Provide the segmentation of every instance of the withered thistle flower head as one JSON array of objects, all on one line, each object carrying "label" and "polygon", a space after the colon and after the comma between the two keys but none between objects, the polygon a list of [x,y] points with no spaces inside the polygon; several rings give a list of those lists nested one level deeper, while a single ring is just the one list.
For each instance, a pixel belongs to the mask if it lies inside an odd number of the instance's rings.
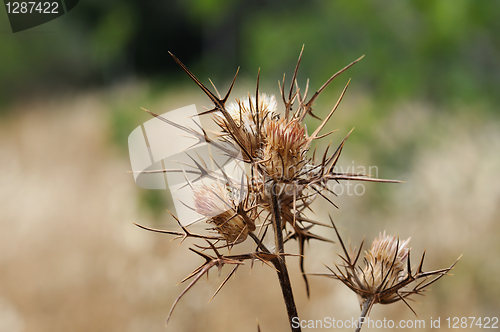
[{"label": "withered thistle flower head", "polygon": [[241,242],[246,239],[249,229],[253,227],[246,223],[243,216],[238,211],[239,204],[233,195],[235,189],[227,184],[220,181],[204,181],[200,184],[193,187],[195,207],[195,211],[206,218],[209,223],[215,224],[214,229],[229,243],[233,244]]},{"label": "withered thistle flower head", "polygon": [[[226,117],[219,115],[214,115],[214,121],[220,126],[224,133],[229,134],[226,138],[234,144],[234,137],[238,137],[242,138],[240,142],[244,146],[245,150],[249,152],[252,158],[256,158],[264,142],[264,138],[261,134],[266,127],[270,123],[279,116],[277,109],[277,104],[274,95],[269,95],[262,93],[257,98],[250,95],[240,100],[238,99],[234,102],[226,106],[226,110],[229,117],[233,120],[237,127],[232,129],[229,125]],[[233,133],[236,129],[238,133]],[[247,156],[246,161],[250,161]]]},{"label": "withered thistle flower head", "polygon": [[[238,126],[243,126],[247,132],[256,132],[257,126],[256,122],[257,118],[256,113],[259,112],[259,119],[265,123],[277,113],[277,103],[274,95],[268,95],[264,93],[260,93],[258,100],[258,108],[257,105],[255,96],[249,96],[227,105],[226,109]],[[270,116],[270,118],[266,117]]]},{"label": "withered thistle flower head", "polygon": [[285,118],[280,120],[271,122],[265,127],[265,133],[266,143],[262,152],[262,158],[265,163],[267,174],[274,179],[279,180],[293,180],[300,171],[302,167],[306,164],[306,154],[308,150],[309,142],[306,137],[305,127],[295,119],[288,121]]},{"label": "withered thistle flower head", "polygon": [[[360,300],[362,303],[364,300],[362,294],[369,296],[374,293],[387,289],[397,284],[404,279],[406,272],[406,262],[410,249],[408,245],[410,238],[404,241],[400,242],[396,236],[392,236],[386,235],[384,230],[383,236],[381,233],[373,242],[371,248],[365,255],[365,265],[364,269],[356,269],[355,272],[357,276],[356,280],[361,283],[357,286],[367,293],[361,293]],[[381,303],[394,300],[395,294],[390,294],[388,299],[380,298]]]}]

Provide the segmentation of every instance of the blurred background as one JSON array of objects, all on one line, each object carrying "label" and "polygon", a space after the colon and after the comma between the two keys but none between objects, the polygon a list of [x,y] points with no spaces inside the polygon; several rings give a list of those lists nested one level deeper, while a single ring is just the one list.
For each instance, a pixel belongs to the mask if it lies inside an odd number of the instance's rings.
[{"label": "blurred background", "polygon": [[[277,80],[291,77],[302,44],[306,44],[298,78],[302,88],[309,78],[311,91],[319,88],[329,76],[364,54],[365,58],[334,81],[316,102],[316,114],[322,118],[331,109],[348,79],[352,78],[349,90],[327,128],[340,130],[319,145],[323,149],[331,138],[334,146],[355,126],[340,161],[340,166],[375,166],[378,177],[405,180],[404,184],[365,184],[363,195],[345,193],[335,199],[340,210],[319,201],[313,217],[325,223],[330,212],[345,239],[357,245],[365,235],[368,245],[382,230],[410,240],[414,264],[426,248],[426,271],[447,267],[463,254],[452,275],[438,282],[412,306],[430,330],[429,319],[440,317],[443,331],[447,317],[496,317],[500,311],[500,243],[497,239],[500,229],[500,93],[500,2],[463,0],[408,1],[251,1],[205,0],[170,1],[112,1],[82,0],[70,13],[48,23],[13,35],[4,9],[0,12],[0,332],[84,331],[162,331],[171,304],[184,287],[175,285],[204,261],[188,250],[189,243],[170,242],[170,237],[140,230],[132,222],[160,228],[178,228],[165,209],[173,207],[168,192],[140,189],[133,181],[126,140],[130,132],[149,118],[139,107],[161,113],[192,104],[208,107],[210,103],[168,55],[168,50],[178,56],[206,85],[209,77],[224,92],[238,66],[242,66],[233,97],[242,97],[254,89],[257,70],[261,68],[261,90],[279,96]],[[275,272],[265,265],[244,266],[211,303],[206,304],[222,280],[213,271],[208,282],[201,281],[179,303],[167,331],[256,331],[258,321],[263,331],[287,331],[288,322]],[[307,300],[296,257],[287,259],[301,319],[349,319],[360,314],[356,296],[337,281],[311,276],[311,300]],[[306,271],[325,272],[324,264],[338,263],[339,245],[311,242],[307,249]],[[415,319],[413,313],[402,303],[372,308],[371,319]],[[317,230],[320,234],[335,239],[331,230]],[[315,128],[320,122],[308,118],[308,128]],[[298,252],[294,242],[286,250]]]}]

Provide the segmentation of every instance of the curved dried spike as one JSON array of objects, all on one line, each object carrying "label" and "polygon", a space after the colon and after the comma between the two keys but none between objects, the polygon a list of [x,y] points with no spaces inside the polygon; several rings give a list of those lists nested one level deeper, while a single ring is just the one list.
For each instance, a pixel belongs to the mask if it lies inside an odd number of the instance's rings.
[{"label": "curved dried spike", "polygon": [[299,119],[300,119],[301,123],[305,117],[310,111],[312,105],[316,99],[327,86],[339,75],[355,64],[359,61],[364,57],[364,55],[359,58],[348,65],[333,75],[324,83],[322,87],[316,91],[316,92],[306,104],[302,114],[301,114]]},{"label": "curved dried spike", "polygon": [[[255,114],[256,116],[257,136],[260,137],[261,133],[260,128],[260,124],[259,113],[260,115],[259,106],[259,89],[260,73],[260,69],[259,67],[258,71],[256,83],[256,87],[255,104],[256,110]],[[251,105],[250,98],[249,99],[249,103],[251,107]]]},{"label": "curved dried spike", "polygon": [[[284,104],[285,104],[285,119],[287,120],[289,119],[289,115],[292,109],[293,100],[292,100],[294,86],[296,85],[296,79],[302,56],[304,50],[305,44],[303,44],[301,51],[299,55],[298,59],[290,85],[290,88],[288,97],[288,101],[286,102],[284,98],[284,87],[285,83],[283,78],[283,92],[282,92]],[[296,98],[294,97],[293,97],[294,100]],[[298,93],[298,88],[297,91]]]},{"label": "curved dried spike", "polygon": [[454,263],[449,267],[444,269],[427,272],[422,273],[416,275],[420,277],[419,278],[423,277],[427,277],[438,274],[438,276],[429,282],[423,285],[424,286],[419,286],[417,290],[415,291],[419,291],[435,282],[444,276],[447,275],[448,272],[453,269],[457,262],[461,259],[462,255],[460,255]]},{"label": "curved dried spike", "polygon": [[[141,108],[145,111],[156,118],[166,123],[184,131],[194,136],[190,138],[194,138],[198,140],[198,142],[193,144],[192,146],[187,148],[186,150],[199,144],[203,143],[207,143],[211,144],[215,147],[227,153],[231,156],[234,156],[234,151],[228,150],[224,145],[212,140],[207,134],[205,130],[195,121],[193,121],[203,133],[200,133],[195,130],[191,128],[180,125],[165,118],[153,112],[143,108]],[[153,173],[157,171],[145,171],[141,173]],[[205,113],[202,112],[195,116],[199,116]]]},{"label": "curved dried spike", "polygon": [[[198,123],[193,120],[194,123],[202,130],[203,134],[202,134],[191,128],[183,126],[167,119],[158,114],[141,107],[141,109],[158,119],[170,125],[186,132],[194,137],[188,136],[183,137],[193,138],[198,140],[198,142],[193,144],[192,146],[187,148],[188,149],[199,144],[207,142],[207,143],[211,143],[218,147],[221,145],[216,142],[213,142],[208,136],[204,130],[204,129],[200,127]],[[224,148],[220,147],[222,149]]]},{"label": "curved dried spike", "polygon": [[339,207],[331,200],[326,196],[321,193],[321,191],[320,191],[314,187],[311,187],[314,191],[326,200],[336,208],[339,209]]},{"label": "curved dried spike", "polygon": [[176,299],[173,304],[170,310],[166,320],[165,326],[167,326],[173,312],[173,311],[180,300],[184,294],[186,294],[189,289],[191,289],[198,280],[216,264],[212,262],[213,261],[205,263],[201,269],[191,282],[180,294]]},{"label": "curved dried spike", "polygon": [[309,232],[309,229],[315,225],[313,224],[306,227],[302,228],[297,224],[293,224],[293,231],[295,232],[289,234],[283,241],[284,243],[291,239],[297,239],[299,246],[299,250],[300,260],[299,264],[305,284],[306,288],[306,292],[308,299],[310,296],[310,292],[309,283],[307,278],[307,274],[305,272],[304,266],[305,258],[304,254],[305,250],[305,242],[311,240],[309,239],[314,239],[326,242],[334,242],[330,240]]},{"label": "curved dried spike", "polygon": [[177,198],[178,201],[187,208],[191,210],[192,211],[196,212],[196,209],[190,206],[183,201],[181,199]]},{"label": "curved dried spike", "polygon": [[234,77],[230,86],[223,100],[221,101],[224,103],[228,100],[230,93],[231,93],[235,83],[237,77],[240,69],[240,67],[238,67]]},{"label": "curved dried spike", "polygon": [[341,142],[332,156],[330,157],[323,163],[325,166],[331,164],[326,172],[327,174],[332,172],[334,167],[338,161],[345,143],[352,133],[354,129],[354,127],[353,127]]},{"label": "curved dried spike", "polygon": [[132,223],[142,229],[143,229],[154,232],[172,235],[177,235],[175,236],[177,237],[173,239],[181,238],[185,238],[190,237],[206,239],[218,240],[221,238],[220,237],[197,234],[189,232],[185,227],[181,226],[182,227],[184,232],[173,231],[156,229],[145,226],[136,223]]},{"label": "curved dried spike", "polygon": [[132,223],[135,225],[140,228],[150,231],[160,233],[166,234],[179,236],[182,237],[186,234],[182,232],[181,232],[165,230],[156,229],[147,227],[136,223]]},{"label": "curved dried spike", "polygon": [[399,292],[396,292],[396,293],[401,301],[403,301],[407,307],[411,310],[417,319],[418,319],[418,315],[417,314],[414,310]]},{"label": "curved dried spike", "polygon": [[203,83],[197,79],[195,75],[191,73],[189,69],[174,55],[169,51],[168,53],[171,55],[174,60],[186,73],[205,93],[212,101],[217,106],[224,106],[220,104],[221,100],[216,97]]},{"label": "curved dried spike", "polygon": [[310,289],[308,280],[305,271],[304,267],[304,263],[305,241],[308,241],[310,237],[306,228],[304,232],[298,225],[294,224],[293,227],[294,233],[289,234],[283,241],[284,243],[293,238],[297,239],[299,246],[299,256],[300,254],[299,266],[302,273],[302,276],[305,283],[306,291],[307,298],[310,298]]},{"label": "curved dried spike", "polygon": [[[338,107],[349,85],[350,81],[350,78],[349,80],[345,86],[339,98],[333,108],[328,115],[308,139],[310,142],[315,139],[318,134],[328,121],[331,117]],[[304,120],[302,118],[300,121]]]},{"label": "curved dried spike", "polygon": [[169,51],[168,53],[171,55],[174,60],[186,73],[205,93],[214,104],[220,111],[225,110],[224,105],[228,98],[232,90],[240,68],[238,68],[228,91],[223,99],[218,98],[202,83],[197,78],[176,56]]},{"label": "curved dried spike", "polygon": [[297,212],[296,214],[297,208],[297,203],[296,205],[297,199],[297,185],[295,181],[293,184],[293,190],[292,207],[294,212],[293,215],[293,224],[292,222],[293,227],[295,227],[296,221]]},{"label": "curved dried spike", "polygon": [[188,127],[185,127],[181,125],[167,119],[153,112],[141,107],[141,109],[158,119],[172,126],[187,132],[191,134],[200,134]]},{"label": "curved dried spike", "polygon": [[[292,97],[293,91],[293,88],[295,84],[298,71],[302,57],[305,45],[304,43],[301,50],[298,59],[291,82],[289,94],[289,101]],[[288,120],[288,117],[287,118]]]},{"label": "curved dried spike", "polygon": [[338,238],[345,255],[349,263],[350,264],[351,264],[351,260],[349,255],[347,251],[343,241],[339,233],[337,228],[336,227],[330,214],[329,213],[329,218],[336,233],[337,237]]},{"label": "curved dried spike", "polygon": [[309,86],[310,81],[308,78],[306,81],[306,87],[304,93],[304,97],[302,98],[306,99],[309,91],[309,88],[310,84]]},{"label": "curved dried spike", "polygon": [[285,98],[285,91],[284,93],[285,85],[285,74],[284,72],[283,77],[282,83],[281,85],[279,79],[278,82],[280,93],[282,97],[282,100],[286,109],[287,102]]},{"label": "curved dried spike", "polygon": [[219,99],[221,99],[220,93],[219,92],[215,85],[209,77],[208,79],[210,82],[212,86],[216,92]]},{"label": "curved dried spike", "polygon": [[356,258],[354,259],[353,264],[354,265],[356,264],[359,258],[360,254],[362,250],[363,245],[364,245],[365,238],[363,235],[363,238],[360,244],[360,245],[357,255],[356,253]]},{"label": "curved dried spike", "polygon": [[423,273],[422,269],[425,256],[426,252],[425,248],[424,251],[423,251],[421,259],[419,264],[417,273]]},{"label": "curved dried spike", "polygon": [[405,181],[396,180],[384,179],[365,177],[367,176],[353,175],[335,174],[331,176],[326,176],[331,180],[351,180],[360,181],[371,182],[390,183],[405,183]]},{"label": "curved dried spike", "polygon": [[234,136],[236,142],[243,153],[251,160],[251,156],[244,145],[241,142],[245,139],[242,137],[234,120],[230,115],[225,108],[225,104],[232,90],[239,71],[239,67],[234,77],[230,87],[224,99],[220,99],[215,96],[205,85],[198,80],[194,74],[190,72],[188,68],[176,57],[170,52],[169,53],[174,60],[186,73],[202,90],[209,98],[214,104],[214,109],[203,112],[198,115],[201,115],[219,111],[222,113],[228,125],[230,134]]},{"label": "curved dried spike", "polygon": [[217,289],[216,291],[210,299],[209,302],[210,303],[213,299],[219,292],[222,288],[227,282],[230,278],[236,271],[238,269],[239,265],[235,265],[231,271],[225,278],[221,284]]},{"label": "curved dried spike", "polygon": [[[303,110],[305,106],[304,101],[307,96],[309,85],[309,79],[307,79],[305,91],[304,96],[301,95],[299,86],[298,85],[297,81],[295,81],[296,90],[296,97],[297,97],[299,101],[299,105],[296,112],[293,115],[293,119],[298,119],[298,118],[300,114],[301,110]],[[310,109],[309,114],[309,115],[318,120],[322,121],[323,120],[311,112],[313,111],[311,110]]]},{"label": "curved dried spike", "polygon": [[303,279],[305,284],[306,289],[306,293],[308,300],[310,297],[310,290],[309,283],[307,277],[305,273],[304,263],[304,259],[305,257],[303,256],[304,252],[304,249],[305,241],[301,241],[299,247],[299,252],[301,255],[301,256],[299,260],[300,271],[301,269]]},{"label": "curved dried spike", "polygon": [[316,137],[316,139],[321,139],[330,135],[333,133],[338,132],[336,131],[340,131],[337,129],[335,130],[333,130],[327,133]]}]

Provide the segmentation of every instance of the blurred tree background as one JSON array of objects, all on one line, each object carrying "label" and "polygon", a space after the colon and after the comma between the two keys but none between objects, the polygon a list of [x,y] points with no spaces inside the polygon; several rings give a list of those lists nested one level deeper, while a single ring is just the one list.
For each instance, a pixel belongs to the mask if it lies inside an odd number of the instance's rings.
[{"label": "blurred tree background", "polygon": [[[350,88],[331,126],[342,129],[333,144],[355,125],[345,156],[347,167],[354,158],[357,164],[377,165],[379,177],[403,179],[410,183],[401,186],[367,185],[367,192],[356,204],[351,197],[343,201],[338,217],[350,236],[357,239],[367,232],[369,239],[383,229],[414,236],[418,255],[427,239],[438,253],[433,265],[449,265],[451,258],[463,253],[477,258],[460,262],[462,279],[456,277],[449,288],[436,288],[441,297],[428,310],[434,310],[457,299],[472,298],[471,311],[462,314],[492,315],[499,306],[500,284],[492,276],[498,275],[500,246],[491,240],[483,241],[484,236],[498,233],[500,187],[496,173],[499,167],[500,129],[500,1],[444,0],[427,1],[349,0],[327,1],[159,0],[82,0],[72,11],[55,20],[12,35],[5,10],[0,11],[0,118],[2,128],[15,127],[24,114],[40,121],[33,128],[42,128],[45,120],[54,122],[80,110],[82,104],[104,124],[102,144],[112,146],[122,163],[116,172],[125,172],[130,166],[127,162],[127,137],[133,129],[149,118],[139,107],[144,107],[160,113],[190,104],[207,105],[207,100],[169,56],[168,51],[176,55],[207,85],[209,76],[222,92],[240,65],[241,71],[233,97],[240,97],[253,90],[257,69],[261,69],[262,90],[280,97],[276,81],[291,77],[301,46],[306,44],[298,80],[303,86],[310,77],[310,89],[315,90],[336,71],[363,55],[365,59],[338,78],[317,102],[317,113],[320,117],[328,112],[348,79],[352,78]],[[133,216],[149,219],[146,223],[175,224],[165,221],[166,193],[131,187],[144,212]],[[160,315],[166,311],[178,289],[169,289],[179,280],[180,275],[161,286],[172,292],[167,299],[148,302]],[[75,150],[87,136],[57,137],[56,145],[66,140]],[[128,331],[143,331],[148,318],[129,324]],[[461,295],[447,300],[453,288],[468,285]],[[168,250],[157,244],[155,255],[157,264]],[[78,98],[91,95],[98,101],[86,103]],[[9,226],[16,221],[16,212],[12,212],[11,219],[3,219]],[[495,260],[486,267],[486,252],[490,252]],[[319,123],[309,118],[308,128],[313,128]],[[140,253],[147,255],[152,248],[145,245]],[[443,308],[442,316],[458,314]],[[112,324],[102,330],[123,330]],[[2,160],[12,160],[9,149]],[[82,163],[81,167],[105,167]],[[317,255],[326,263],[333,259]],[[198,314],[204,310],[190,304]],[[184,329],[198,332],[196,325]],[[457,241],[444,240],[438,236],[447,236]],[[123,181],[133,182],[128,173]],[[330,306],[334,301],[317,301]]]},{"label": "blurred tree background", "polygon": [[278,77],[284,72],[290,72],[302,44],[307,45],[302,72],[321,81],[340,66],[364,54],[368,55],[363,69],[351,74],[376,101],[389,102],[410,98],[451,105],[455,102],[499,102],[495,87],[499,84],[500,6],[497,2],[464,0],[450,1],[297,1],[279,2],[262,0],[254,1],[202,0],[174,1],[86,1],[80,3],[77,10],[45,25],[16,34],[10,34],[6,13],[2,13],[2,47],[0,66],[2,98],[60,89],[65,87],[84,88],[114,84],[130,77],[151,80],[164,84],[177,84],[187,82],[169,58],[167,51],[173,52],[202,77],[210,75],[214,79],[228,79],[240,65],[244,74],[254,74],[259,66],[267,77]]}]

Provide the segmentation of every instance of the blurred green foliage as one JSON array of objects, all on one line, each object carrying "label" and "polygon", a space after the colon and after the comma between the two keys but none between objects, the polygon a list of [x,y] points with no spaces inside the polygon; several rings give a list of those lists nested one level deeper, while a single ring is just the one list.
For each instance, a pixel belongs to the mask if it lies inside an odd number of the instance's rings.
[{"label": "blurred green foliage", "polygon": [[302,44],[307,44],[302,73],[321,81],[342,66],[363,54],[367,55],[363,70],[351,73],[377,100],[390,101],[411,98],[443,103],[484,100],[497,103],[499,98],[496,88],[500,83],[500,2],[464,0],[408,1],[367,0],[357,1],[292,1],[288,2],[258,1],[252,2],[219,0],[159,1],[106,1],[81,1],[75,9],[62,17],[46,24],[17,34],[10,34],[5,11],[0,16],[2,33],[0,37],[0,82],[4,96],[20,90],[23,94],[41,87],[46,92],[48,83],[59,86],[69,83],[74,86],[85,86],[119,81],[128,76],[169,79],[178,74],[166,51],[172,51],[203,76],[227,78],[241,64],[243,73],[255,73],[259,66],[268,77],[278,77],[284,72],[290,73]]},{"label": "blurred green foliage", "polygon": [[498,16],[500,9],[500,2],[481,2],[464,0],[452,1],[447,0],[429,1],[317,1],[312,4],[303,4],[301,9],[289,11],[261,12],[255,18],[254,24],[247,25],[245,35],[252,51],[245,59],[249,62],[283,71],[282,64],[292,61],[298,52],[298,45],[305,43],[307,47],[303,65],[310,76],[325,78],[341,66],[365,54],[367,63],[362,70],[350,74],[362,81],[375,98],[382,101],[408,98],[425,99],[433,102],[446,103],[454,101],[476,101],[484,98],[498,102],[496,88],[500,83],[500,23]]}]

